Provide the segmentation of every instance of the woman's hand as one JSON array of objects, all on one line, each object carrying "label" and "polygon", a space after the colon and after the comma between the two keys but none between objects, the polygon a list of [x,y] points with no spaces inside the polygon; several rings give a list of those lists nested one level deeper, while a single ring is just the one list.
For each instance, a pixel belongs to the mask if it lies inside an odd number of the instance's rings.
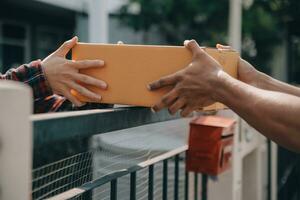
[{"label": "woman's hand", "polygon": [[53,53],[43,60],[41,64],[46,78],[49,85],[52,89],[53,93],[58,94],[64,96],[69,100],[76,106],[81,106],[85,104],[81,102],[72,95],[70,91],[73,89],[85,96],[93,100],[97,101],[101,101],[101,96],[87,89],[78,83],[83,83],[104,89],[106,89],[107,85],[104,81],[96,79],[92,77],[79,73],[79,70],[88,68],[97,67],[104,67],[104,61],[100,60],[87,60],[75,61],[66,59],[67,53],[75,46],[78,41],[78,37],[73,37],[71,40],[67,41]]},{"label": "woman's hand", "polygon": [[[245,60],[241,58],[239,59],[238,68],[238,79],[243,82],[253,86],[255,87],[259,87],[259,82],[261,74],[262,73],[257,70],[249,63]],[[217,43],[216,48],[219,50],[235,50],[230,47],[231,46],[226,46],[218,44]]]}]

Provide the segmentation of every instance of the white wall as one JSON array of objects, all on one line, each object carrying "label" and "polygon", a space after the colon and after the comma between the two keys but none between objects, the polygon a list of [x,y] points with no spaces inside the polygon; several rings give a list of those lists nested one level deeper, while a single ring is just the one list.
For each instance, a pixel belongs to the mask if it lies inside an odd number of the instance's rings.
[{"label": "white wall", "polygon": [[[79,36],[80,40],[86,42],[98,42],[105,43],[109,42],[110,38],[109,27],[110,25],[109,14],[114,12],[123,4],[127,2],[127,0],[73,0],[69,1],[63,0],[35,0],[42,2],[69,9],[75,11],[79,13],[87,13],[89,18],[79,15],[77,16],[76,23],[77,21],[75,33]],[[117,30],[113,30],[113,32],[117,32]]]},{"label": "white wall", "polygon": [[[92,1],[90,0],[35,0],[38,1],[50,4],[69,9],[80,12],[84,12],[88,13],[89,5],[89,3]],[[128,2],[128,0],[104,0],[106,1],[108,6],[107,7],[109,13],[113,12],[124,3]]]},{"label": "white wall", "polygon": [[61,7],[73,10],[80,12],[87,12],[88,6],[88,0],[35,0],[38,1],[50,4]]}]

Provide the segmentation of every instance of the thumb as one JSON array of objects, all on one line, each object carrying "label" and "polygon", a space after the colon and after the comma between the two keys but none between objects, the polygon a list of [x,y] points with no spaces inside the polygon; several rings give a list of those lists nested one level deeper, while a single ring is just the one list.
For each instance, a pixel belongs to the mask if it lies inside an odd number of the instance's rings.
[{"label": "thumb", "polygon": [[231,46],[227,46],[219,44],[217,44],[216,47],[217,49],[222,50],[233,50]]},{"label": "thumb", "polygon": [[194,40],[187,40],[185,41],[184,42],[184,46],[192,52],[194,57],[197,56],[201,55],[205,53],[201,48],[198,43]]},{"label": "thumb", "polygon": [[65,57],[70,50],[76,45],[78,41],[78,37],[76,36],[71,39],[65,42],[56,50],[54,54],[56,54],[58,56]]}]

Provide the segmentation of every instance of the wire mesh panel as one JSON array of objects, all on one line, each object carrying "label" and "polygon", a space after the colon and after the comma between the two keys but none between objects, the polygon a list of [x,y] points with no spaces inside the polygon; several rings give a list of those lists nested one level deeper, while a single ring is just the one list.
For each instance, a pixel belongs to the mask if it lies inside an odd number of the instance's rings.
[{"label": "wire mesh panel", "polygon": [[145,168],[137,172],[136,190],[136,199],[139,200],[147,200],[148,198],[148,189],[149,179],[148,181],[149,173],[148,168]]},{"label": "wire mesh panel", "polygon": [[110,197],[110,183],[107,183],[93,190],[93,199],[109,199]]},{"label": "wire mesh panel", "polygon": [[67,190],[80,186],[85,183],[91,180],[91,177],[93,152],[84,152],[58,161],[35,169],[32,172],[32,178],[33,176],[32,185],[33,186],[32,195],[33,199],[44,199],[48,197],[53,196]]},{"label": "wire mesh panel", "polygon": [[[32,186],[32,199],[43,199],[63,194],[69,198],[76,199],[147,199],[149,198],[149,167],[146,163],[179,148],[184,147],[181,152],[186,150],[187,124],[187,120],[173,120],[165,122],[158,123],[101,134],[96,134],[90,137],[73,137],[72,140],[59,143],[54,143],[44,146],[40,152],[35,152],[35,155],[43,154],[40,160],[36,159],[34,164]],[[175,192],[175,159],[173,154],[163,159],[168,158],[167,177],[166,182],[163,181],[164,173],[163,167],[164,163],[161,158],[153,163],[153,199],[161,199],[163,195],[163,186],[167,186],[168,197],[173,199]],[[182,159],[179,163],[179,172],[178,185],[183,185],[184,169]],[[115,197],[112,198],[112,189],[116,190]],[[55,160],[55,156],[60,159]],[[70,190],[72,195],[68,195]],[[60,144],[59,148],[56,144]]]}]

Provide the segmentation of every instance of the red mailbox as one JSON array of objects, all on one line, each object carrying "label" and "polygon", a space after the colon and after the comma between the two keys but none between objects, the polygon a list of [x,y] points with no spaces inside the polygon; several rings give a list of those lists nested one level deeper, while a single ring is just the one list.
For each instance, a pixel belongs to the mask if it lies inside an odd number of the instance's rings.
[{"label": "red mailbox", "polygon": [[207,174],[215,176],[221,173],[227,169],[231,167],[231,161],[233,145],[233,137],[235,125],[235,121],[234,119],[216,116],[202,116],[193,120],[190,124],[189,144],[189,148],[187,152],[187,158],[186,160],[187,170],[190,171]]}]

